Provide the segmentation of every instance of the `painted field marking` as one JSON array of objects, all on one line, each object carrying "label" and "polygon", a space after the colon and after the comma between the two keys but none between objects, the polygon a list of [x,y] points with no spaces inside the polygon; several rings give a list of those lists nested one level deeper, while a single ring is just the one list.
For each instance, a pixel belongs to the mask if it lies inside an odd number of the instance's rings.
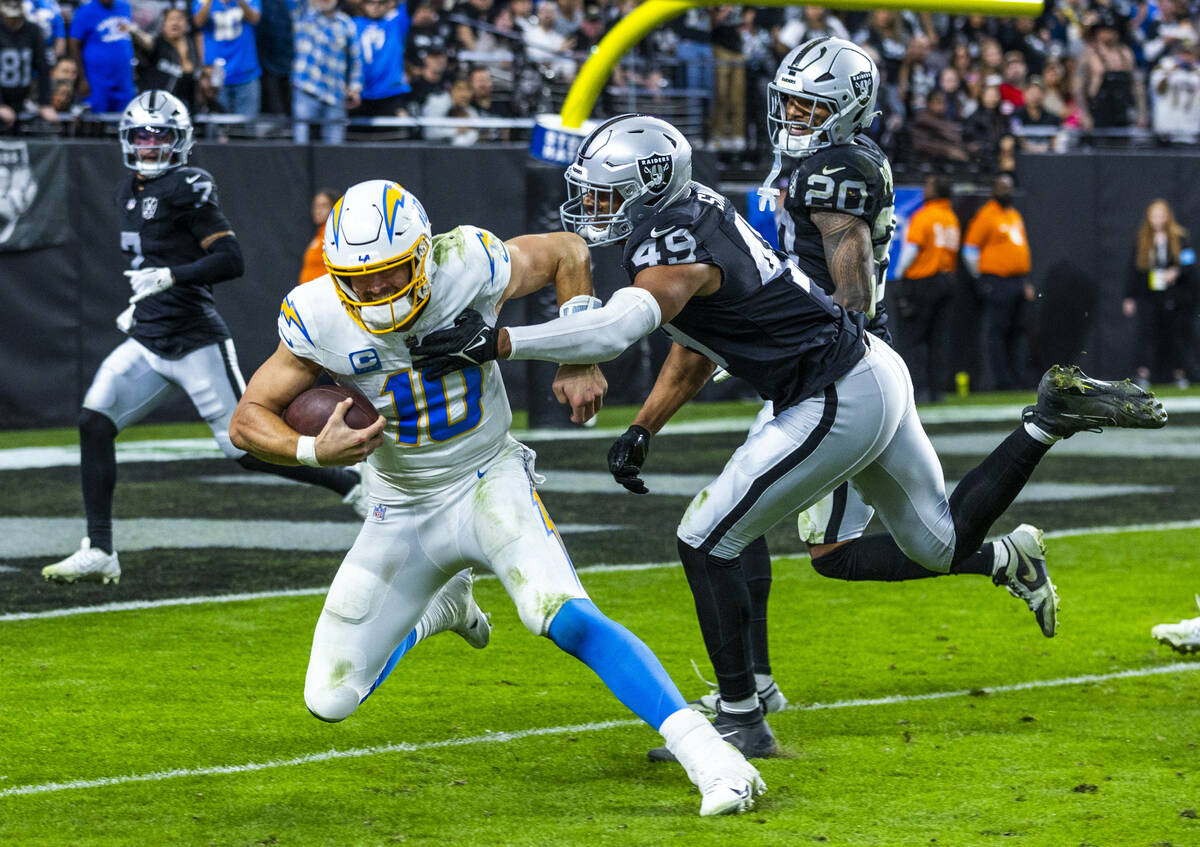
[{"label": "painted field marking", "polygon": [[[158,782],[178,778],[247,773],[343,759],[487,744],[505,743],[531,738],[583,733],[636,726],[643,723],[635,718],[564,726],[534,728],[419,743],[397,743],[346,750],[332,750],[285,759],[186,769],[182,768],[139,774],[17,786],[0,790],[0,799],[137,783]],[[893,705],[983,694],[999,694],[1200,670],[1200,662],[1180,662],[1169,665],[1125,670],[1103,674],[1085,675],[969,689],[840,701],[788,706],[786,711],[811,711]]]},{"label": "painted field marking", "polygon": [[[329,587],[320,587],[220,595],[173,598],[157,600],[117,602],[90,606],[69,607],[33,612],[19,612],[0,614],[0,623],[64,617],[88,614],[148,610],[168,607],[261,600],[282,597],[311,596],[324,594]],[[1200,528],[1200,519],[1194,520],[1120,526],[1105,526],[1048,531],[1043,534],[1045,539],[1151,531],[1178,531]],[[581,574],[621,573],[680,567],[678,560],[627,564],[601,564],[577,568]],[[808,558],[807,552],[773,554],[772,559],[785,559]],[[495,579],[494,575],[487,572],[476,574],[476,579]]]}]

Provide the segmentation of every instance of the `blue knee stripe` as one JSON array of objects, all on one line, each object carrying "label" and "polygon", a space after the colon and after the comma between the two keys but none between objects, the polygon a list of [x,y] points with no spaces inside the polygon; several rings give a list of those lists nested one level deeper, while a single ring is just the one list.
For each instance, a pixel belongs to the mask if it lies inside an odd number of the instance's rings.
[{"label": "blue knee stripe", "polygon": [[362,699],[363,701],[387,678],[401,658],[417,643],[417,639],[416,628],[409,633],[409,634],[397,647],[392,653],[380,674],[368,692]]},{"label": "blue knee stripe", "polygon": [[684,699],[658,659],[646,645],[626,628],[604,616],[591,600],[575,598],[563,605],[550,624],[548,636],[561,649],[588,665],[622,703],[653,728],[657,730],[668,716],[686,706]]}]

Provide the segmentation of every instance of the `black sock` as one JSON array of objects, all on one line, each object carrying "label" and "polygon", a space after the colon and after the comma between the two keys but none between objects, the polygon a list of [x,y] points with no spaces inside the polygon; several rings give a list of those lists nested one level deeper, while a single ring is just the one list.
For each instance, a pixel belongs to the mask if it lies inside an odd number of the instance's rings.
[{"label": "black sock", "polygon": [[940,576],[938,572],[925,568],[905,555],[889,534],[880,533],[858,538],[840,546],[828,553],[812,560],[813,568],[823,576],[850,581],[903,581]]},{"label": "black sock", "polygon": [[693,596],[701,630],[710,659],[713,665],[722,698],[731,702],[750,698],[756,694],[748,629],[750,613],[750,592],[738,560],[718,560],[679,540],[678,549]]},{"label": "black sock", "polygon": [[951,496],[949,502],[956,533],[956,547],[953,563],[957,565],[965,562],[968,557],[978,554],[984,538],[992,525],[1013,501],[1028,481],[1033,471],[1050,446],[1036,440],[1026,433],[1022,426],[1012,433],[987,457],[963,478]]},{"label": "black sock", "polygon": [[768,603],[772,580],[771,560],[765,537],[760,537],[748,545],[739,556],[742,570],[750,595],[749,634],[753,659],[753,671],[757,674],[771,675],[769,658],[767,624]]},{"label": "black sock", "polygon": [[82,491],[87,522],[87,533],[92,547],[110,554],[113,550],[113,534],[112,525],[113,495],[116,479],[115,438],[119,429],[106,415],[84,408],[79,419]]},{"label": "black sock", "polygon": [[235,461],[246,470],[269,473],[304,483],[321,486],[344,496],[350,492],[359,482],[359,473],[353,469],[342,467],[315,468],[307,466],[285,466],[268,463],[250,454],[246,454]]}]

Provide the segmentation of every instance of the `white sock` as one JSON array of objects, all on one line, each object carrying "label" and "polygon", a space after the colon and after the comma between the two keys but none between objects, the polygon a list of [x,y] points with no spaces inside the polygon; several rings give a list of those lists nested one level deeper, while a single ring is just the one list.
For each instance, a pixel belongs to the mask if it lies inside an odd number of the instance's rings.
[{"label": "white sock", "polygon": [[759,699],[756,692],[749,697],[742,700],[734,701],[728,701],[722,698],[719,702],[719,705],[722,710],[728,713],[744,714],[753,712],[761,708]]},{"label": "white sock", "polygon": [[1008,545],[1001,540],[992,542],[994,563],[993,570],[993,576],[1004,571],[1008,566],[1010,562],[1010,551]]},{"label": "white sock", "polygon": [[760,695],[767,692],[775,684],[772,674],[765,674],[755,673],[755,686],[757,691]]},{"label": "white sock", "polygon": [[1059,441],[1061,436],[1052,435],[1039,427],[1031,421],[1025,421],[1023,426],[1027,434],[1035,440],[1043,444],[1052,445]]}]

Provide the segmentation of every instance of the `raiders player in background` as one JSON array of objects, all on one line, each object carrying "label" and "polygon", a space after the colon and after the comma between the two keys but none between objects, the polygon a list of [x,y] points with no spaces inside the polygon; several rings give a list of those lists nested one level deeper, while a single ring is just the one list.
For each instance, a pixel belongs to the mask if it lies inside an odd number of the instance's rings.
[{"label": "raiders player in background", "polygon": [[211,286],[243,275],[243,255],[230,223],[220,209],[212,176],[200,168],[185,166],[194,140],[191,119],[184,104],[166,91],[151,90],[139,94],[124,110],[119,130],[125,165],[136,173],[120,182],[115,197],[121,224],[120,247],[130,260],[131,305],[116,320],[128,337],[101,364],[84,399],[79,422],[82,488],[88,533],[76,553],[43,569],[45,579],[67,582],[83,580],[119,581],[120,569],[112,531],[113,493],[116,479],[115,436],[156,407],[175,385],[187,392],[200,416],[208,423],[222,452],[247,470],[264,471],[332,489],[358,510],[359,474],[344,468],[283,467],[269,464],[233,446],[228,433],[230,418],[245,386],[228,328],[216,310]]},{"label": "raiders player in background", "polygon": [[[584,141],[566,175],[570,197],[560,210],[565,225],[596,245],[624,242],[623,265],[633,284],[617,291],[604,306],[533,326],[496,329],[470,308],[461,313],[452,328],[427,334],[414,349],[414,364],[427,380],[495,358],[540,359],[563,363],[605,362],[660,326],[674,341],[649,397],[609,454],[610,469],[621,484],[639,475],[651,436],[706,383],[717,365],[746,380],[773,403],[775,416],[737,448],[720,475],[692,500],[678,527],[678,548],[721,693],[714,723],[722,735],[748,756],[770,755],[776,746],[757,696],[749,637],[750,593],[738,558],[747,545],[796,509],[807,509],[850,478],[890,531],[831,545],[816,565],[835,574],[886,573],[891,580],[968,573],[994,578],[1030,604],[1046,636],[1055,633],[1057,598],[1048,575],[1040,530],[1024,525],[994,543],[982,543],[992,524],[1013,501],[1042,457],[1058,439],[1101,426],[1156,428],[1167,420],[1160,403],[1133,384],[1090,380],[1075,368],[1053,367],[1042,379],[1036,404],[1024,410],[1022,423],[947,496],[940,463],[914,409],[911,381],[903,361],[890,346],[865,330],[863,314],[840,307],[785,255],[771,249],[722,195],[691,180],[691,145],[671,124],[645,115],[623,115],[601,124]],[[650,758],[670,759],[669,751],[658,747]]]}]

